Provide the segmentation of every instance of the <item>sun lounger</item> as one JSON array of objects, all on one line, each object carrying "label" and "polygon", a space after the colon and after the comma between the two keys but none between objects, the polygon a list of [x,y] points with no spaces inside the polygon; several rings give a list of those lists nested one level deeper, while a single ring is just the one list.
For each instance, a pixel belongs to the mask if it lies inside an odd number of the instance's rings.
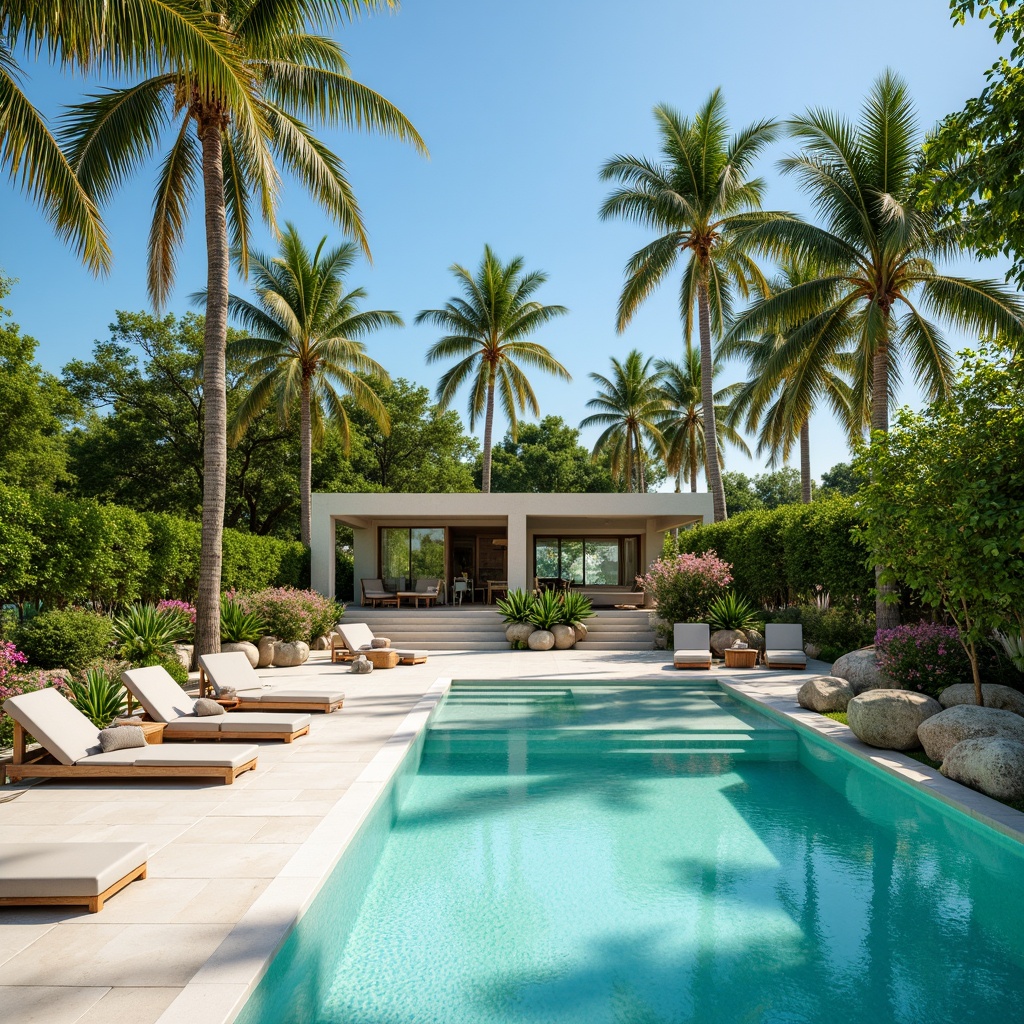
[{"label": "sun lounger", "polygon": [[674,664],[677,669],[699,669],[710,670],[712,662],[712,656],[710,650],[710,629],[707,623],[675,623],[674,628]]},{"label": "sun lounger", "polygon": [[163,740],[190,740],[201,739],[224,740],[258,739],[291,741],[309,732],[311,718],[305,713],[232,712],[228,714],[197,716],[195,712],[196,701],[186,694],[161,665],[127,670],[120,676],[125,686],[139,701],[149,718],[166,724]]},{"label": "sun lounger", "polygon": [[[13,763],[5,766],[6,777],[11,780],[40,777],[73,778],[120,777],[216,777],[230,785],[238,775],[256,767],[258,748],[251,745],[227,748],[213,743],[173,748],[160,744],[102,752],[98,728],[53,687],[9,697],[2,708],[14,720],[14,742]],[[35,737],[44,749],[29,755],[26,751],[26,734]]]},{"label": "sun lounger", "polygon": [[138,843],[77,842],[73,843],[0,843],[0,906],[51,905],[86,906],[92,914],[102,910],[105,901],[136,879],[145,879],[147,872],[147,845]]},{"label": "sun lounger", "polygon": [[802,626],[798,624],[787,624],[767,623],[765,629],[765,664],[772,669],[783,669],[802,670],[806,669],[807,659],[803,647]]},{"label": "sun lounger", "polygon": [[269,681],[259,676],[241,651],[200,656],[200,694],[204,696],[209,685],[218,696],[224,688],[233,690],[240,711],[281,711],[288,710],[330,713],[343,707],[344,694],[334,682],[315,678],[285,679]]},{"label": "sun lounger", "polygon": [[[351,660],[370,648],[375,637],[369,626],[364,623],[347,623],[336,626],[338,636],[332,640],[332,661]],[[428,652],[424,650],[405,650],[393,649],[397,655],[401,664],[420,664],[427,662]],[[337,643],[339,636],[342,643]]]}]

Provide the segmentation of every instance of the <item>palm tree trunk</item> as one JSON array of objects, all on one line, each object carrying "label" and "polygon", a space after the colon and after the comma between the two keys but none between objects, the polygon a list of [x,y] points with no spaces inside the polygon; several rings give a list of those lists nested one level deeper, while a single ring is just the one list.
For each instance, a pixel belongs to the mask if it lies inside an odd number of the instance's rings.
[{"label": "palm tree trunk", "polygon": [[702,408],[705,432],[705,457],[708,480],[713,499],[714,521],[718,522],[727,519],[727,511],[718,455],[714,400],[712,353],[709,299],[706,284],[702,283],[698,287]]},{"label": "palm tree trunk", "polygon": [[698,472],[699,464],[697,448],[697,440],[695,426],[691,430],[690,459],[690,488],[693,493],[697,492],[698,486]]},{"label": "palm tree trunk", "polygon": [[490,493],[491,487],[492,452],[492,436],[494,409],[495,374],[492,366],[488,386],[485,416],[484,441],[482,472],[482,493]]},{"label": "palm tree trunk", "polygon": [[810,504],[812,498],[809,441],[809,421],[805,420],[802,424],[800,430],[801,490],[801,499],[803,503]]},{"label": "palm tree trunk", "polygon": [[227,325],[229,256],[224,193],[222,151],[222,120],[218,113],[201,120],[199,126],[202,151],[208,271],[203,360],[204,430],[204,474],[201,543],[195,639],[195,657],[220,651],[220,603],[223,525],[226,495],[227,445],[227,416],[225,356]]},{"label": "palm tree trunk", "polygon": [[303,381],[301,396],[300,423],[300,535],[302,543],[309,546],[311,542],[311,434],[310,385],[308,379]]},{"label": "palm tree trunk", "polygon": [[[871,430],[888,433],[889,383],[888,379],[889,355],[887,342],[883,340],[873,357],[873,367],[871,421]],[[877,564],[875,568],[876,590],[876,629],[894,629],[901,623],[898,604],[887,602],[886,597],[895,593],[897,588],[893,584],[881,582],[881,576],[885,567]]]}]

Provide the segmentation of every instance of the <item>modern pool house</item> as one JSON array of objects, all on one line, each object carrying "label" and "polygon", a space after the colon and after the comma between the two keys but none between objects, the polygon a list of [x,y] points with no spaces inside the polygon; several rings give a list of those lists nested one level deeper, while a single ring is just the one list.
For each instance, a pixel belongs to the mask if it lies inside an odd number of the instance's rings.
[{"label": "modern pool house", "polygon": [[350,526],[353,535],[354,593],[337,595],[343,599],[360,601],[360,579],[381,579],[394,591],[413,586],[419,578],[440,578],[448,583],[441,599],[451,599],[451,584],[462,579],[461,600],[486,601],[499,590],[532,588],[534,579],[563,581],[584,591],[596,607],[643,602],[643,595],[636,592],[635,578],[660,556],[666,532],[712,520],[712,501],[708,493],[572,494],[505,493],[421,494],[317,493],[312,496],[312,586],[323,593],[334,595],[338,525]]}]

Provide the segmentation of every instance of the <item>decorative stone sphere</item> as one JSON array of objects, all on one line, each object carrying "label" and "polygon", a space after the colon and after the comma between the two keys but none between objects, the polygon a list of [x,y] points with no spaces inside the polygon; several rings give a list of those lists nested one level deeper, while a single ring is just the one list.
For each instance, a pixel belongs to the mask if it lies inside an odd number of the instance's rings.
[{"label": "decorative stone sphere", "polygon": [[710,646],[715,655],[719,657],[724,657],[724,650],[732,647],[737,640],[746,643],[748,638],[743,631],[739,630],[725,629],[727,630],[719,630],[713,633],[710,638]]},{"label": "decorative stone sphere", "polygon": [[273,663],[275,667],[293,667],[301,665],[308,659],[310,651],[309,645],[301,641],[297,641],[293,643],[277,642],[274,647]]},{"label": "decorative stone sphere", "polygon": [[581,642],[586,640],[588,636],[588,628],[583,622],[575,622],[573,626],[576,642]]},{"label": "decorative stone sphere", "polygon": [[562,624],[552,626],[551,633],[554,639],[554,648],[561,650],[570,649],[576,642],[575,632],[572,626]]},{"label": "decorative stone sphere", "polygon": [[540,651],[545,651],[550,650],[554,647],[555,639],[552,633],[547,630],[535,629],[530,635],[527,641],[528,646],[531,650]]},{"label": "decorative stone sphere", "polygon": [[505,632],[506,638],[510,643],[526,643],[532,633],[536,631],[536,627],[531,623],[512,623],[507,627]]},{"label": "decorative stone sphere", "polygon": [[258,642],[258,662],[255,667],[260,668],[264,668],[272,666],[274,662],[274,648],[277,641],[276,637],[267,635],[261,638]]},{"label": "decorative stone sphere", "polygon": [[229,642],[221,644],[221,653],[239,652],[244,653],[250,664],[254,668],[258,667],[259,661],[259,652],[257,647],[253,644],[249,642]]}]

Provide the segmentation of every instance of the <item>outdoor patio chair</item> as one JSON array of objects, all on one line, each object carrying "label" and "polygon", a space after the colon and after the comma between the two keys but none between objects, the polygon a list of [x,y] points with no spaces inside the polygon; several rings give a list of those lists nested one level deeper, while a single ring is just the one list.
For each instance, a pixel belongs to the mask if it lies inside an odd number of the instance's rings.
[{"label": "outdoor patio chair", "polygon": [[223,689],[233,690],[237,710],[258,712],[273,711],[333,712],[343,707],[344,693],[333,681],[322,681],[315,677],[291,678],[269,681],[259,676],[243,652],[227,652],[200,656],[200,695],[205,695],[208,685],[219,698]]},{"label": "outdoor patio chair", "polygon": [[428,607],[440,597],[442,580],[434,578],[425,578],[417,581],[416,585],[414,590],[400,590],[396,595],[400,607],[402,598],[414,601],[414,605],[418,608],[422,599]]},{"label": "outdoor patio chair", "polygon": [[712,662],[712,656],[710,650],[710,629],[707,623],[675,623],[674,628],[674,666],[678,669],[697,669],[710,670]]},{"label": "outdoor patio chair", "polygon": [[361,604],[365,606],[369,603],[372,607],[392,605],[398,606],[398,598],[395,592],[387,590],[384,581],[379,579],[361,579],[360,582],[362,599]]},{"label": "outdoor patio chair", "polygon": [[806,669],[807,659],[803,647],[802,626],[798,624],[788,624],[768,623],[765,627],[765,664],[771,669],[783,669],[802,670]]},{"label": "outdoor patio chair", "polygon": [[[3,766],[6,777],[13,781],[26,778],[86,778],[215,777],[230,785],[238,775],[257,766],[258,748],[252,745],[226,748],[219,744],[208,743],[183,747],[158,744],[102,751],[99,729],[54,687],[8,697],[2,708],[14,721],[13,763]],[[38,740],[43,749],[29,754],[26,749],[27,734]]]},{"label": "outdoor patio chair", "polygon": [[[336,646],[332,646],[332,660],[351,660],[372,647],[372,641],[376,639],[370,627],[364,623],[346,623],[336,625],[337,635],[333,642]],[[427,662],[428,652],[424,650],[404,650],[394,649],[401,664],[420,664]],[[339,652],[335,659],[335,650]],[[343,644],[344,651],[340,650]]]},{"label": "outdoor patio chair", "polygon": [[145,879],[147,874],[147,844],[112,842],[66,842],[0,843],[0,907],[36,905],[85,906],[92,914],[101,911],[105,901],[136,879]]},{"label": "outdoor patio chair", "polygon": [[192,740],[197,739],[230,740],[250,739],[282,740],[288,743],[310,731],[310,716],[305,713],[238,712],[198,716],[196,712],[196,701],[186,694],[161,665],[128,670],[122,673],[121,680],[132,695],[137,698],[151,720],[165,724],[163,740]]}]

